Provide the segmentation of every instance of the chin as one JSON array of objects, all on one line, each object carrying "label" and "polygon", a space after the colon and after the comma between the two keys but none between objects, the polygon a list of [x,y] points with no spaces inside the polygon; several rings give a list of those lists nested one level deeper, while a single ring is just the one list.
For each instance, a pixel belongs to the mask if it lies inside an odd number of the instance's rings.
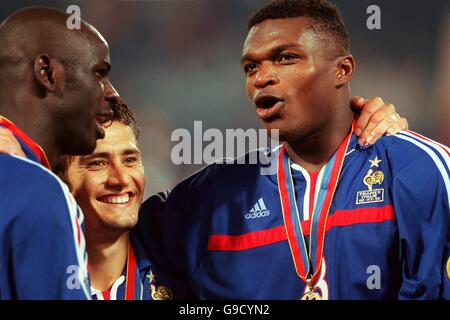
[{"label": "chin", "polygon": [[286,127],[286,123],[279,119],[269,122],[263,122],[265,129],[269,131],[269,135],[271,136],[271,131],[274,130],[278,130],[278,138],[280,142],[287,140],[285,139],[289,137],[289,131]]},{"label": "chin", "polygon": [[127,232],[134,228],[134,227],[137,223],[137,221],[133,221],[129,220],[131,221],[124,221],[110,222],[108,223],[108,227],[111,231],[118,232]]}]

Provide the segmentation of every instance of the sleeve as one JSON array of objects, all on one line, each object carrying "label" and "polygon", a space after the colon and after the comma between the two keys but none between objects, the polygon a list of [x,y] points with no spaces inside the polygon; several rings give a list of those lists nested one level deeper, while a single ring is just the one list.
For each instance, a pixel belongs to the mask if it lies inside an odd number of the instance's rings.
[{"label": "sleeve", "polygon": [[448,259],[449,239],[449,218],[450,214],[449,199],[448,168],[442,158],[434,157],[423,157],[419,156],[404,166],[395,174],[393,184],[393,193],[395,212],[399,229],[400,251],[400,257],[402,268],[402,283],[399,293],[398,299],[439,299],[449,297],[449,279],[445,271]]},{"label": "sleeve", "polygon": [[181,284],[187,288],[182,290],[186,295],[177,298],[186,299],[193,298],[190,280],[195,272],[198,262],[207,246],[207,229],[211,210],[209,204],[212,197],[212,191],[209,187],[211,172],[206,168],[177,185],[166,198],[158,194],[151,197],[144,202],[139,213],[139,221],[133,232],[148,252],[152,263]]},{"label": "sleeve", "polygon": [[28,299],[51,300],[67,299],[84,300],[89,298],[89,280],[87,274],[86,256],[84,237],[82,231],[82,214],[75,201],[70,194],[67,187],[54,177],[50,176],[40,177],[26,186],[22,186],[20,192],[23,196],[23,202],[16,218],[11,227],[11,249],[10,266],[12,270],[11,274],[13,285],[17,299]]}]

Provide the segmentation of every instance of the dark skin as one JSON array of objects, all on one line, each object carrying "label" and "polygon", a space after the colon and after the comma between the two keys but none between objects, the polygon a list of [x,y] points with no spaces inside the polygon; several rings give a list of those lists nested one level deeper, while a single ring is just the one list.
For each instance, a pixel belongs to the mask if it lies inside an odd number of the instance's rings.
[{"label": "dark skin", "polygon": [[325,46],[324,38],[309,28],[310,20],[302,17],[284,19],[266,20],[251,29],[244,45],[242,65],[246,73],[246,85],[248,95],[255,105],[257,113],[268,130],[279,129],[280,139],[285,143],[287,152],[292,160],[311,172],[317,172],[323,167],[349,132],[354,115],[350,107],[350,96],[348,84],[352,77],[355,66],[353,57],[338,46],[331,45]]},{"label": "dark skin", "polygon": [[14,13],[0,25],[0,67],[2,71],[0,78],[0,114],[8,118],[44,149],[51,164],[55,165],[62,154],[78,155],[91,153],[95,148],[96,140],[104,138],[104,131],[100,123],[108,120],[113,115],[109,104],[118,102],[120,98],[107,76],[110,69],[109,47],[103,37],[89,24],[82,22],[81,30],[70,30],[66,28],[67,15],[56,10],[43,8],[27,8]]}]

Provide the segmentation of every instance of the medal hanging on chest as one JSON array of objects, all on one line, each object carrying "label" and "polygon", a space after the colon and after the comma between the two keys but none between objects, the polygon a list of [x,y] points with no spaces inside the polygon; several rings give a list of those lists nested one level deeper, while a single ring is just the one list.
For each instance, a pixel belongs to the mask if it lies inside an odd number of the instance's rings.
[{"label": "medal hanging on chest", "polygon": [[295,191],[290,164],[290,159],[287,153],[284,145],[281,147],[277,163],[277,172],[278,186],[284,222],[287,237],[296,272],[300,279],[306,283],[307,287],[306,293],[301,298],[301,300],[322,300],[321,295],[316,291],[315,284],[319,277],[323,255],[324,241],[327,219],[331,204],[338,182],[346,152],[353,130],[353,125],[352,130],[339,147],[321,171],[321,175],[319,191],[316,199],[310,223],[309,244],[309,251],[306,245],[305,236],[301,223],[296,201]]}]

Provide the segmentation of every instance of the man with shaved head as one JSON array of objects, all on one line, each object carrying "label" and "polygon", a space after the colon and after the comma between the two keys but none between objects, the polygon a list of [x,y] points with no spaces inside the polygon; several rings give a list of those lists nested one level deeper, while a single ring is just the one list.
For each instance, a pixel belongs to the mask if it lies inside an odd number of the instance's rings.
[{"label": "man with shaved head", "polygon": [[107,77],[110,69],[109,47],[106,41],[95,28],[83,21],[79,30],[69,30],[66,26],[67,14],[56,10],[47,8],[26,8],[13,13],[0,26],[0,117],[0,125],[11,131],[19,141],[28,159],[24,159],[9,155],[0,155],[0,206],[1,210],[0,229],[0,299],[85,299],[89,297],[85,242],[82,230],[83,216],[67,187],[49,169],[56,164],[62,154],[82,155],[91,153],[95,149],[96,140],[105,137],[102,123],[112,120],[110,104],[119,103],[119,96]]}]

